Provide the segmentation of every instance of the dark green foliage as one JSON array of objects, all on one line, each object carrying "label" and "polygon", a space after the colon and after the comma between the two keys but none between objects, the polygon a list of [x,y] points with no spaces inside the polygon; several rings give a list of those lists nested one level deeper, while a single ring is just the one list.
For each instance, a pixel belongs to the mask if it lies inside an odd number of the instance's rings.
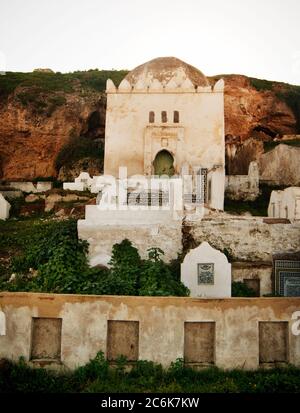
[{"label": "dark green foliage", "polygon": [[22,358],[18,363],[2,360],[0,364],[0,393],[57,393],[104,392],[108,393],[117,392],[132,393],[136,392],[185,393],[300,393],[300,370],[295,367],[291,367],[252,371],[238,370],[225,371],[217,368],[211,368],[197,371],[185,366],[182,359],[175,360],[168,369],[163,369],[161,365],[148,361],[143,360],[136,362],[131,370],[125,371],[126,359],[123,357],[119,359],[115,367],[110,367],[102,352],[99,352],[94,360],[72,372],[59,373],[39,368],[29,368]]},{"label": "dark green foliage", "polygon": [[112,257],[110,262],[111,268],[111,274],[112,280],[116,280],[117,284],[122,287],[119,294],[130,295],[137,295],[138,287],[138,279],[141,266],[141,259],[139,255],[138,250],[133,246],[129,240],[125,239],[119,244],[114,244],[112,251]]},{"label": "dark green foliage", "polygon": [[185,296],[189,295],[189,290],[175,277],[171,271],[171,267],[163,262],[161,258],[163,251],[158,248],[152,248],[148,250],[149,252],[149,259],[144,262],[141,268],[139,283],[139,295],[145,295],[150,296],[155,295],[168,296],[172,295],[179,296]]},{"label": "dark green foliage", "polygon": [[242,282],[232,282],[232,291],[231,293],[232,297],[255,297],[256,295],[255,291]]},{"label": "dark green foliage", "polygon": [[272,91],[274,86],[274,83],[278,83],[277,82],[266,80],[265,79],[249,78],[251,86],[258,90],[259,91],[269,90]]},{"label": "dark green foliage", "polygon": [[71,73],[67,73],[63,74],[58,72],[56,73],[30,72],[32,73],[12,72],[6,72],[5,76],[0,76],[0,96],[5,99],[9,94],[13,93],[16,88],[20,86],[27,88],[35,88],[35,90],[39,90],[39,93],[50,93],[57,92],[72,93],[79,84],[84,92],[89,90],[101,92],[105,90],[106,80],[110,78],[118,85],[128,72],[124,70],[110,70],[91,70],[87,71],[79,71]]},{"label": "dark green foliage", "polygon": [[[77,239],[77,224],[75,220],[67,220],[65,221],[44,221],[36,222],[32,221],[6,222],[0,223],[0,230],[3,229],[3,235],[0,239],[0,247],[7,251],[11,248],[18,250],[8,268],[0,267],[0,290],[17,291],[26,291],[85,294],[118,295],[188,295],[189,291],[171,271],[168,265],[161,260],[158,254],[163,252],[158,249],[152,249],[151,259],[142,261],[136,248],[135,249],[127,239],[113,246],[112,257],[109,270],[103,267],[99,268],[90,268],[87,259],[87,243]],[[16,280],[12,282],[5,282],[12,272],[16,274]],[[18,224],[22,230],[18,232]]]},{"label": "dark green foliage", "polygon": [[104,147],[103,143],[86,137],[71,137],[67,143],[62,147],[55,160],[55,167],[57,171],[63,166],[67,166],[76,161],[81,159],[86,158],[98,159],[103,161],[104,157]]}]

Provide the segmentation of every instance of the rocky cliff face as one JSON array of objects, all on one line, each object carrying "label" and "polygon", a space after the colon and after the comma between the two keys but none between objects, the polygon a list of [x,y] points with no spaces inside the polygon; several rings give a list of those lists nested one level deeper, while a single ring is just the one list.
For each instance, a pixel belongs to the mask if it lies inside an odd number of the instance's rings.
[{"label": "rocky cliff face", "polygon": [[299,133],[300,105],[300,87],[295,87],[280,83],[248,78],[249,77],[238,75],[224,75],[225,83],[225,126],[226,148],[226,162],[228,174],[247,174],[249,163],[254,160],[258,159],[264,151],[262,142],[271,141],[276,137]]},{"label": "rocky cliff face", "polygon": [[[45,110],[38,111],[31,103],[24,105],[17,97],[20,92],[17,88],[14,93],[8,97],[7,101],[0,106],[0,178],[8,180],[14,180],[18,179],[31,180],[37,177],[56,177],[58,173],[55,167],[55,160],[62,147],[74,136],[81,136],[84,140],[87,134],[95,134],[103,138],[104,134],[104,125],[105,107],[101,94],[92,93],[87,96],[82,96],[78,93],[64,94],[65,103],[52,109],[50,113]],[[99,122],[94,125],[90,125],[91,117],[97,117]]]},{"label": "rocky cliff face", "polygon": [[[3,75],[0,86],[0,179],[11,180],[31,180],[38,177],[63,177],[73,176],[72,169],[73,162],[61,163],[58,168],[57,160],[64,146],[74,137],[80,137],[87,146],[92,142],[104,140],[105,116],[105,103],[104,86],[93,88],[84,88],[78,79],[69,91],[57,89],[50,91],[36,86],[33,79],[30,86],[20,83],[4,97],[1,90],[6,80]],[[297,116],[294,108],[290,107],[284,99],[280,98],[280,94],[288,85],[267,83],[267,87],[263,82],[263,88],[244,76],[228,75],[213,77],[212,81],[224,76],[225,82],[225,130],[227,146],[227,163],[229,167],[228,173],[242,173],[248,169],[249,149],[243,150],[244,141],[251,137],[255,137],[258,142],[265,140],[272,139],[277,135],[298,133]],[[89,162],[86,151],[81,156],[78,152],[74,164],[78,166],[78,160],[84,159],[85,169],[89,170]],[[92,173],[95,174],[95,164],[94,159],[91,163]],[[70,159],[74,154],[75,148],[70,147]],[[263,151],[260,142],[254,150]],[[242,150],[242,156],[235,157]],[[47,74],[55,78],[57,74]],[[101,162],[96,168],[101,169]],[[124,73],[117,72],[121,77]]]},{"label": "rocky cliff face", "polygon": [[[250,137],[271,138],[275,137],[276,135],[291,134],[295,133],[297,126],[297,120],[295,114],[285,101],[279,98],[279,94],[285,87],[267,81],[267,83],[272,90],[263,89],[260,84],[253,81],[245,76],[235,75],[229,75],[224,77],[225,83],[225,133],[228,140],[234,138],[239,139],[242,141]],[[262,89],[258,90],[260,86]]]}]

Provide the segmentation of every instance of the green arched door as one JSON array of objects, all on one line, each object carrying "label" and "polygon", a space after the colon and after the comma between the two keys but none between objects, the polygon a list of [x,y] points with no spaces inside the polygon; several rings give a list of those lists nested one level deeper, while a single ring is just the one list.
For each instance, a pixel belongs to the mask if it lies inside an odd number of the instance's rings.
[{"label": "green arched door", "polygon": [[172,155],[166,150],[160,150],[162,151],[158,152],[155,158],[153,163],[154,169],[154,174],[157,175],[164,175],[173,176],[174,174],[174,167],[173,162],[174,164],[174,159]]}]

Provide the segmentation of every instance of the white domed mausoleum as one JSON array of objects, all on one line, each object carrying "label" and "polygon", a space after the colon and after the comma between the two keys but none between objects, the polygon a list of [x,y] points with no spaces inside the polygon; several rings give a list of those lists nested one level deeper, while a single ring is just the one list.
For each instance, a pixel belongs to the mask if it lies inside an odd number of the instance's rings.
[{"label": "white domed mausoleum", "polygon": [[223,210],[224,196],[225,174],[224,104],[224,83],[221,78],[213,87],[203,73],[194,67],[174,57],[162,57],[150,61],[130,71],[117,88],[111,80],[107,80],[107,99],[104,174],[118,177],[120,167],[127,167],[128,176],[139,174],[148,176],[165,174],[169,175],[185,173],[193,175],[206,171],[205,199],[208,206]]}]

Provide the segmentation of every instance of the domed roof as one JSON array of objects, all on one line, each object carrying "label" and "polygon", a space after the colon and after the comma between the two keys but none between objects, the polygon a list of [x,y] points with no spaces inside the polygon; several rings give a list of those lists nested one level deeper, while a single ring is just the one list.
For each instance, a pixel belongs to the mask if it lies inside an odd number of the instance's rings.
[{"label": "domed roof", "polygon": [[135,86],[137,82],[142,82],[146,84],[156,79],[163,84],[167,84],[172,78],[182,79],[187,78],[196,86],[203,86],[201,87],[209,86],[209,82],[205,76],[201,71],[177,58],[173,57],[159,57],[143,64],[130,71],[125,78],[132,86]]}]

